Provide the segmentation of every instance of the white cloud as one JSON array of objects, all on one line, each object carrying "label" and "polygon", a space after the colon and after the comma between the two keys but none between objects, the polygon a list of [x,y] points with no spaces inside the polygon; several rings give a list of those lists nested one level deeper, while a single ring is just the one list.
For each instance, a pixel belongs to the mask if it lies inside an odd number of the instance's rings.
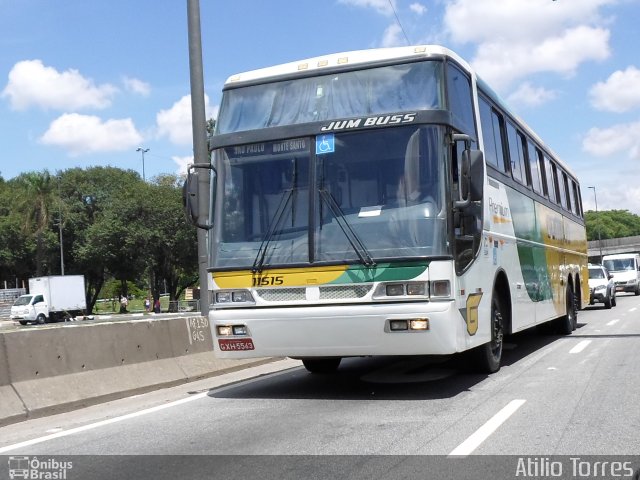
[{"label": "white cloud", "polygon": [[640,160],[640,121],[631,123],[615,125],[605,129],[595,128],[591,128],[584,137],[582,146],[584,151],[595,156],[602,157],[607,157],[615,155],[635,160]]},{"label": "white cloud", "polygon": [[528,82],[524,82],[512,93],[507,98],[507,102],[531,107],[535,107],[541,105],[555,98],[556,96],[556,92],[540,87],[535,87]]},{"label": "white cloud", "polygon": [[151,88],[149,84],[138,79],[124,76],[123,81],[125,88],[129,91],[141,95],[145,97],[150,94]]},{"label": "white cloud", "polygon": [[[186,95],[176,102],[172,107],[167,110],[161,110],[156,116],[156,121],[158,129],[158,135],[162,137],[166,137],[173,143],[179,145],[187,145],[192,144],[193,140],[192,135],[192,121],[191,100],[190,95]],[[218,107],[212,108],[209,104],[209,98],[205,94],[205,106],[206,118],[216,117]]]},{"label": "white cloud", "polygon": [[192,156],[178,157],[180,156],[172,156],[172,160],[175,162],[178,167],[176,174],[180,176],[186,176],[187,172],[187,168],[189,164],[194,163],[194,157]]},{"label": "white cloud", "polygon": [[117,88],[109,84],[95,85],[93,81],[84,77],[74,68],[60,73],[55,68],[44,66],[41,60],[25,60],[15,64],[9,73],[8,82],[2,93],[2,97],[9,98],[11,106],[14,110],[24,110],[32,106],[48,109],[67,110],[76,110],[93,108],[102,109],[110,106],[113,95],[118,92]]},{"label": "white cloud", "polygon": [[124,119],[103,121],[98,117],[71,113],[62,115],[52,122],[48,129],[40,139],[40,142],[46,145],[58,146],[68,151],[71,156],[76,156],[84,154],[101,152],[124,151],[134,147],[142,142],[142,137],[135,127],[131,119]]},{"label": "white cloud", "polygon": [[409,7],[411,11],[420,16],[424,15],[427,11],[427,9],[423,4],[419,3],[412,3]]},{"label": "white cloud", "polygon": [[599,110],[610,111],[618,113],[626,112],[635,108],[640,107],[640,70],[633,66],[629,66],[625,71],[617,71],[610,75],[606,81],[595,84],[590,91],[591,102],[594,107]]},{"label": "white cloud", "polygon": [[406,45],[406,41],[403,34],[402,30],[397,23],[393,23],[386,28],[383,37],[381,44],[382,47],[394,47]]},{"label": "white cloud", "polygon": [[587,61],[600,61],[609,57],[610,53],[609,41],[610,33],[606,26],[607,21],[601,17],[599,10],[604,6],[615,3],[616,0],[582,0],[578,2],[539,2],[527,0],[455,0],[445,8],[444,27],[452,42],[461,44],[476,43],[476,56],[470,61],[482,77],[498,90],[504,90],[512,83],[533,73],[550,72],[566,76],[572,76],[580,64]]},{"label": "white cloud", "polygon": [[370,8],[383,15],[388,16],[393,15],[393,9],[396,8],[396,0],[392,0],[390,5],[389,0],[339,0],[339,3],[361,8]]}]

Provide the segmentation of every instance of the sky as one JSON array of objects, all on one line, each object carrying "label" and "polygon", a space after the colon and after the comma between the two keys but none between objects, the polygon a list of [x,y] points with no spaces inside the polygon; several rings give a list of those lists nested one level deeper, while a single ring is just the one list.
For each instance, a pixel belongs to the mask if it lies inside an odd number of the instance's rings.
[{"label": "sky", "polygon": [[[640,28],[640,0],[200,0],[204,77],[207,118],[216,118],[224,80],[236,73],[332,53],[374,48],[423,44],[442,44],[465,58],[478,73],[579,177],[585,210],[594,210],[596,197],[599,210],[626,209],[640,215]],[[186,0],[0,0],[0,174],[6,181],[24,172],[48,170],[52,174],[74,167],[109,166],[133,170],[149,179],[162,173],[181,173],[193,159]]]}]

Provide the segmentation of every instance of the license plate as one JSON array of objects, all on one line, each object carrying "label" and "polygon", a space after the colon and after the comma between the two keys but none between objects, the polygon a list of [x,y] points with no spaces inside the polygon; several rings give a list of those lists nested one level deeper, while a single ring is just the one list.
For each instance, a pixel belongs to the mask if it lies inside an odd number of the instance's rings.
[{"label": "license plate", "polygon": [[254,350],[255,348],[253,342],[251,338],[244,338],[242,339],[218,339],[219,347],[221,351],[241,351]]},{"label": "license plate", "polygon": [[624,290],[624,287],[616,287],[616,291],[620,291]]}]

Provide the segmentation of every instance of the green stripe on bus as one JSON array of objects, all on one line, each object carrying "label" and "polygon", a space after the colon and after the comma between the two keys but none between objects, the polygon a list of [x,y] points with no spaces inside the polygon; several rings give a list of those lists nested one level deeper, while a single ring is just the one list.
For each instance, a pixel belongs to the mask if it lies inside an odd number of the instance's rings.
[{"label": "green stripe on bus", "polygon": [[429,262],[423,261],[419,263],[410,262],[404,263],[381,263],[372,268],[359,265],[349,267],[340,277],[329,283],[334,284],[362,283],[384,281],[402,281],[411,280],[419,276],[427,270]]}]

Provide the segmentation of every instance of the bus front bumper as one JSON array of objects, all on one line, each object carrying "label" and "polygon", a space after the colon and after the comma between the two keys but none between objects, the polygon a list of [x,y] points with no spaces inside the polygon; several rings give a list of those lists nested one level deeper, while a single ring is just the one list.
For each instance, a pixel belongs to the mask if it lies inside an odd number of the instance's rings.
[{"label": "bus front bumper", "polygon": [[[362,305],[348,305],[287,308],[221,309],[209,312],[213,330],[215,354],[221,358],[243,358],[280,356],[305,357],[392,355],[446,355],[459,351],[458,336],[466,327],[453,301]],[[246,326],[246,335],[233,335],[234,327],[242,328]],[[405,324],[408,328],[397,330]],[[421,329],[411,329],[412,325]],[[221,331],[229,334],[221,335]]]}]

